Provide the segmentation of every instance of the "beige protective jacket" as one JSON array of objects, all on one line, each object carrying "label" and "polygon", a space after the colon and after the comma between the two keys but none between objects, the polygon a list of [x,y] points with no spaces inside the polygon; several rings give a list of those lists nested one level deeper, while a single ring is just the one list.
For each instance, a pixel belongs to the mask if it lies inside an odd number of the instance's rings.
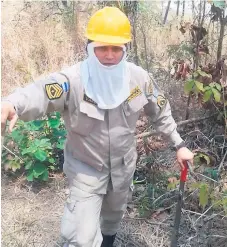
[{"label": "beige protective jacket", "polygon": [[53,73],[45,79],[37,81],[23,88],[18,89],[5,99],[14,104],[19,118],[25,121],[33,120],[41,117],[50,112],[57,111],[61,112],[67,131],[67,138],[65,148],[65,156],[64,171],[72,184],[81,189],[89,192],[102,193],[106,192],[110,180],[115,191],[119,191],[124,190],[130,187],[135,169],[137,156],[136,147],[136,143],[134,135],[136,124],[142,109],[144,108],[146,114],[150,116],[155,129],[169,138],[173,145],[178,145],[183,141],[178,133],[176,129],[176,124],[172,116],[169,103],[165,98],[152,77],[144,70],[140,67],[128,62],[127,66],[129,70],[131,79],[130,82],[131,94],[125,102],[115,109],[107,110],[99,109],[93,101],[85,95],[80,75],[80,63],[70,67],[58,73]]}]

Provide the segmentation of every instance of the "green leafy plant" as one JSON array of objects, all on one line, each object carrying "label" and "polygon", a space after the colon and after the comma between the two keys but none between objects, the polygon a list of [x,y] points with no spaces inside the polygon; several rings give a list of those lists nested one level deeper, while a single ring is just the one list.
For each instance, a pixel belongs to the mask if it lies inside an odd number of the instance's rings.
[{"label": "green leafy plant", "polygon": [[208,83],[206,82],[211,80],[211,75],[204,72],[205,71],[197,70],[197,71],[193,73],[193,79],[191,79],[187,80],[184,86],[184,90],[186,94],[188,94],[192,93],[197,96],[202,96],[202,99],[204,103],[209,101],[210,100],[214,99],[216,102],[220,102],[221,100],[221,92],[222,88],[220,84],[216,82],[212,82]]},{"label": "green leafy plant", "polygon": [[175,189],[176,189],[180,182],[180,180],[175,177],[171,177],[168,179],[168,183],[167,190],[169,191]]},{"label": "green leafy plant", "polygon": [[24,169],[26,172],[26,176],[28,181],[32,181],[35,179],[44,180],[44,181],[48,180],[49,170],[53,171],[58,169],[65,140],[66,132],[59,111],[51,114],[42,119],[28,122],[18,121],[16,127],[11,134],[6,135],[4,141],[5,145],[2,152],[2,164],[6,170],[11,170],[14,172],[20,169]]},{"label": "green leafy plant", "polygon": [[209,156],[203,153],[199,152],[197,152],[194,158],[195,165],[198,166],[201,164],[201,161],[205,161],[206,165],[209,165],[211,161]]},{"label": "green leafy plant", "polygon": [[199,201],[200,207],[201,205],[203,209],[204,209],[208,203],[209,195],[208,190],[209,192],[209,184],[201,182],[202,183],[196,183],[192,184],[192,188],[195,189],[199,189]]},{"label": "green leafy plant", "polygon": [[227,191],[222,192],[218,191],[215,191],[213,187],[209,184],[204,182],[198,182],[200,183],[196,183],[192,184],[191,188],[198,189],[199,189],[199,203],[201,207],[202,205],[203,211],[208,204],[209,200],[213,206],[214,209],[219,209],[223,210],[227,215]]}]

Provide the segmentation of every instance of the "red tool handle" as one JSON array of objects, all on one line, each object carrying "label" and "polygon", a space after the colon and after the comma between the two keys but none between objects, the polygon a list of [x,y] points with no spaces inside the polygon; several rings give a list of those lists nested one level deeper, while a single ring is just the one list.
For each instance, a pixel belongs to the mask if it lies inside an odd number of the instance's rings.
[{"label": "red tool handle", "polygon": [[181,174],[180,181],[181,181],[185,182],[187,178],[187,175],[189,166],[187,161],[186,161],[182,164],[184,164],[184,168],[181,172]]}]

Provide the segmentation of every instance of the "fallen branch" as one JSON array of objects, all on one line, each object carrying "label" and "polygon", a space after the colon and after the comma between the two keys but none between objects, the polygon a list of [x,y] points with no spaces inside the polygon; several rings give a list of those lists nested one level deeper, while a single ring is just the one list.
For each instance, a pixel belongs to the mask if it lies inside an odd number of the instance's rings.
[{"label": "fallen branch", "polygon": [[210,235],[210,237],[216,237],[223,238],[227,238],[227,236],[219,235]]},{"label": "fallen branch", "polygon": [[[177,123],[177,127],[191,123],[199,122],[213,117],[217,115],[219,113],[214,113],[216,114],[212,114],[212,115],[199,118],[194,118],[178,122]],[[155,135],[159,135],[160,133],[156,131],[148,131],[150,132],[145,132],[137,135],[134,137],[138,138],[141,138]]]},{"label": "fallen branch", "polygon": [[22,159],[9,149],[5,146],[3,144],[3,148],[6,149],[6,150],[17,158],[21,160],[20,161],[24,162],[23,159]]},{"label": "fallen branch", "polygon": [[206,214],[214,205],[213,203],[207,210],[200,215],[194,223],[194,227],[195,225],[202,217],[206,216]]}]

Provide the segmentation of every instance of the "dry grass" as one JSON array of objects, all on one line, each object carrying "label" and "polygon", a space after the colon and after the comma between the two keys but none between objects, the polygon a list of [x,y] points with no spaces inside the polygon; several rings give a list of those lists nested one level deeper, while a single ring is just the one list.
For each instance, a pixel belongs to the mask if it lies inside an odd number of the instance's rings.
[{"label": "dry grass", "polygon": [[[76,47],[83,46],[83,42],[79,39],[76,40],[80,43],[75,44],[74,35],[70,35],[64,26],[64,24],[60,19],[48,18],[45,22],[40,14],[43,3],[32,3],[32,7],[22,11],[23,6],[20,2],[16,3],[12,2],[4,2],[2,9],[3,14],[2,19],[2,30],[3,34],[2,41],[2,93],[5,96],[15,88],[47,74],[51,72],[57,71],[64,67],[71,65],[77,62],[83,54],[76,51]],[[12,8],[14,12],[10,14]]]},{"label": "dry grass", "polygon": [[[14,89],[51,72],[58,71],[64,67],[72,65],[83,58],[85,54],[85,38],[83,34],[88,17],[95,9],[89,10],[89,2],[80,4],[84,7],[88,3],[88,11],[76,12],[76,20],[74,26],[66,24],[64,15],[52,15],[58,11],[44,2],[31,2],[26,5],[21,1],[3,1],[2,6],[2,95],[5,96]],[[148,10],[143,15],[139,16],[138,23],[137,37],[138,49],[141,55],[144,53],[144,38],[141,31],[145,32],[147,49],[152,66],[156,66],[168,68],[171,57],[168,56],[167,49],[169,45],[178,45],[183,41],[190,40],[188,34],[182,35],[179,30],[179,20],[172,21],[164,27],[156,22]],[[217,37],[215,23],[214,26],[210,25],[209,36],[210,43]],[[217,47],[217,42],[213,42],[211,52],[215,60],[215,54],[213,54]],[[227,50],[227,37],[225,37],[223,51],[224,55]],[[212,57],[208,56],[205,61],[212,61]]]},{"label": "dry grass", "polygon": [[38,188],[33,188],[23,182],[14,182],[8,177],[3,177],[2,186],[2,246],[11,247],[40,246],[58,246],[57,242],[59,238],[60,220],[63,210],[64,203],[66,195],[64,188],[65,179],[58,177],[58,185],[52,182],[51,187],[47,186]]},{"label": "dry grass", "polygon": [[121,231],[118,235],[118,237],[116,241],[116,246],[119,247],[127,246],[128,247],[168,247],[169,245],[169,240],[168,231],[163,230],[163,227],[158,225],[158,223],[153,225],[148,223],[143,220],[136,220],[128,221],[127,219],[122,222],[122,226]]},{"label": "dry grass", "polygon": [[[33,186],[29,185],[23,180],[18,179],[15,181],[3,174],[2,183],[2,246],[7,247],[27,247],[31,246],[40,247],[55,247],[62,246],[62,241],[60,237],[60,222],[63,211],[64,204],[67,194],[65,177],[58,176],[49,184],[45,186]],[[117,236],[116,243],[116,247],[166,247],[168,242],[168,237],[167,232],[157,225],[151,225],[141,220],[137,220],[129,219],[126,213],[126,219],[123,220],[121,229]]]}]

